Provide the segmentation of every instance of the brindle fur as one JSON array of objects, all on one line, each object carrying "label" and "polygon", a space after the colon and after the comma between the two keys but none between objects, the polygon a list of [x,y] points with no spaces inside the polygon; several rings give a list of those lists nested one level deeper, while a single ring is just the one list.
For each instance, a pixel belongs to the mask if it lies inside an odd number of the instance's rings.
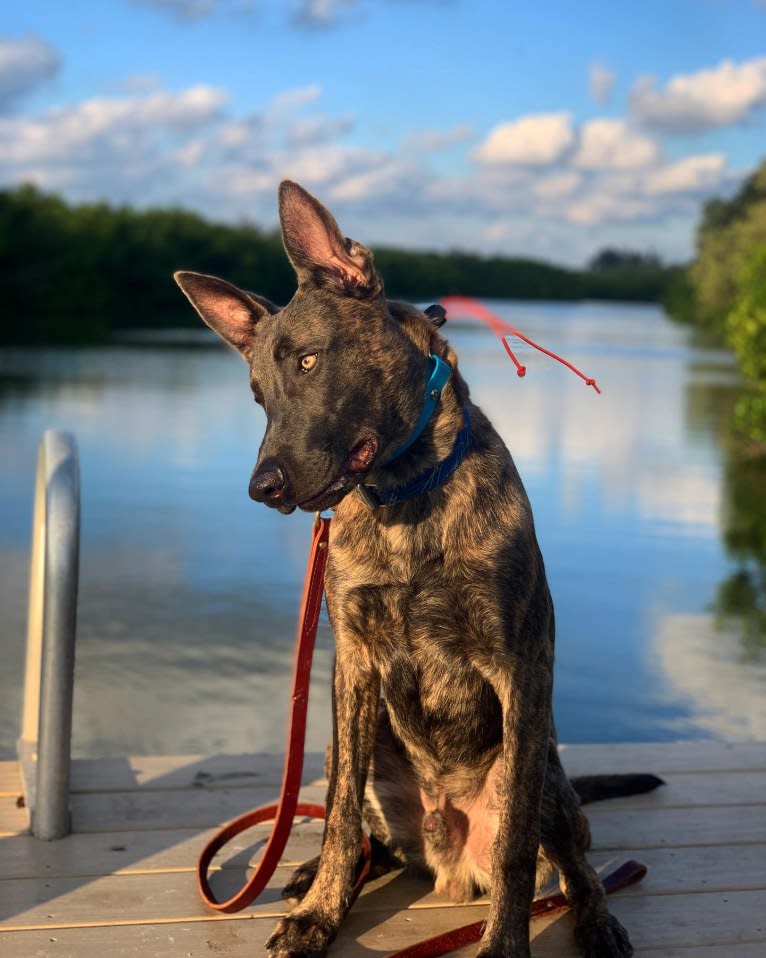
[{"label": "brindle fur", "polygon": [[[287,893],[302,899],[268,939],[271,958],[324,955],[347,912],[358,859],[358,837],[364,816],[388,863],[408,863],[434,876],[436,890],[458,901],[488,890],[491,900],[480,956],[529,956],[529,909],[537,884],[555,869],[574,910],[576,938],[586,956],[628,956],[633,952],[624,929],[608,911],[602,886],[586,859],[590,831],[575,791],[561,768],[551,714],[554,613],[528,499],[510,454],[484,414],[471,401],[453,350],[437,330],[444,316],[386,300],[369,250],[343,237],[328,210],[295,183],[283,182],[279,192],[284,245],[298,275],[298,292],[283,310],[216,278],[185,272],[175,277],[203,319],[248,360],[254,397],[265,406],[268,424],[250,486],[251,496],[281,510],[335,508],[326,580],[327,603],[336,643],[327,817],[321,856],[297,871]],[[463,422],[463,406],[469,409],[473,430],[468,454],[448,481],[431,492],[395,506],[371,509],[352,491],[362,479],[386,490],[447,457]],[[388,464],[387,456],[405,440],[420,413],[432,351],[454,370],[431,422],[409,451]],[[305,356],[317,356],[309,373],[300,369]]]}]

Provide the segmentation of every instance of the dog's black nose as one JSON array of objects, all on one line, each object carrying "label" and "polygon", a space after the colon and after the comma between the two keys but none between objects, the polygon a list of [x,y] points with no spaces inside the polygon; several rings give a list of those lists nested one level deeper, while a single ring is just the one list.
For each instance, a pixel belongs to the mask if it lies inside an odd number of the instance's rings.
[{"label": "dog's black nose", "polygon": [[264,502],[270,505],[278,505],[281,501],[285,491],[286,481],[284,472],[279,463],[274,459],[265,459],[254,471],[249,482],[249,494],[252,499],[258,502]]}]

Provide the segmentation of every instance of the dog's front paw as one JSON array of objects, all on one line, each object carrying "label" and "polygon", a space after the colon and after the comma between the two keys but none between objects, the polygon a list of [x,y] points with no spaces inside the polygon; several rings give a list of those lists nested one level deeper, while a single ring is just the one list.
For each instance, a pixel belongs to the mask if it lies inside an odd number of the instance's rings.
[{"label": "dog's front paw", "polygon": [[302,915],[291,914],[281,920],[266,943],[266,947],[270,958],[323,958],[326,954],[329,946],[337,932],[337,928],[322,921],[321,917],[313,913]]},{"label": "dog's front paw", "polygon": [[476,958],[530,958],[530,947],[528,937],[519,935],[511,936],[506,931],[496,929],[495,933],[482,941]]},{"label": "dog's front paw", "polygon": [[575,929],[575,937],[578,944],[586,958],[631,958],[634,952],[626,931],[617,919],[612,915],[608,913],[597,921],[582,924]]}]

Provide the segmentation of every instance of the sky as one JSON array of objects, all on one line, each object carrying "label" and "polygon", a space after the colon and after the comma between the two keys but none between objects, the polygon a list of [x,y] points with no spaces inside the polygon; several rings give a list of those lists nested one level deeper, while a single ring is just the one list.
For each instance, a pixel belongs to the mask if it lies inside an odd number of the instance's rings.
[{"label": "sky", "polygon": [[367,244],[526,256],[578,267],[605,246],[651,252],[675,263],[692,257],[701,204],[712,196],[729,196],[766,155],[766,0],[642,0],[638,3],[597,0],[281,0],[4,0],[0,22],[0,188],[28,182],[73,201],[190,208],[214,220],[276,226],[276,188],[283,177],[297,180],[331,208],[345,233]]}]

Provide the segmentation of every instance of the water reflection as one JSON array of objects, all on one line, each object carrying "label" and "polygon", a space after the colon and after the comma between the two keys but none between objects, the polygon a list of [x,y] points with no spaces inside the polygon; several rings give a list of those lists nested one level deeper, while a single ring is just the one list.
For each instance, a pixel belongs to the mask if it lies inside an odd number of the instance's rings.
[{"label": "water reflection", "polygon": [[[75,710],[76,753],[281,750],[292,655],[292,639],[309,535],[310,516],[283,517],[250,502],[245,491],[264,423],[248,394],[245,365],[223,347],[196,348],[210,341],[202,329],[192,343],[170,348],[0,351],[0,601],[3,611],[0,647],[6,665],[0,677],[0,750],[9,753],[17,733],[34,460],[39,436],[49,426],[73,430],[80,444],[83,479],[83,542]],[[644,740],[705,735],[740,737],[760,734],[762,715],[753,710],[755,673],[743,663],[742,648],[753,662],[762,637],[764,517],[761,474],[752,476],[729,454],[729,417],[740,386],[729,356],[696,345],[655,308],[606,305],[500,304],[498,308],[535,339],[558,351],[596,378],[605,392],[600,398],[556,364],[521,348],[528,375],[520,381],[501,348],[485,330],[455,326],[449,331],[476,400],[488,410],[516,457],[531,497],[557,608],[556,712],[561,738],[568,741]],[[331,639],[325,624],[319,639],[308,747],[320,750],[328,733]],[[731,667],[714,710],[705,676],[719,669],[722,655]],[[751,617],[740,641],[734,628]]]},{"label": "water reflection", "polygon": [[744,445],[729,445],[726,450],[725,497],[723,520],[723,539],[728,552],[735,562],[735,567],[718,586],[713,605],[717,622],[722,629],[734,630],[739,634],[743,661],[752,664],[766,660],[766,454]]},{"label": "water reflection", "polygon": [[688,707],[691,716],[678,723],[679,731],[685,733],[691,719],[695,728],[717,738],[733,741],[748,739],[763,741],[766,736],[766,662],[747,662],[742,656],[742,631],[737,621],[721,622],[708,615],[679,615],[664,618],[654,638],[653,647],[669,699],[679,701]]}]

